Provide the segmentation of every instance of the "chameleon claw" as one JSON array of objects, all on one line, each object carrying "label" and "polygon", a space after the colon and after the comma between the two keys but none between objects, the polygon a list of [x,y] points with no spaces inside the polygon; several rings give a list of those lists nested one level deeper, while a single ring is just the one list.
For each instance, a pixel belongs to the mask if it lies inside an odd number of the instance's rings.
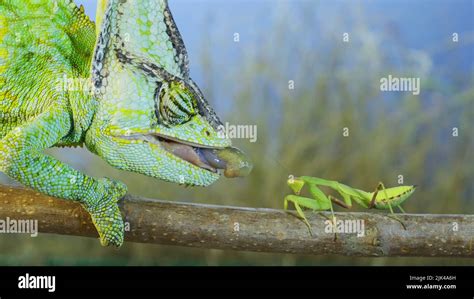
[{"label": "chameleon claw", "polygon": [[102,246],[108,246],[112,245],[116,247],[120,247],[123,243],[124,239],[124,225],[120,211],[117,204],[112,204],[112,205],[102,210],[98,213],[92,214],[91,215],[93,222],[97,229],[100,238],[100,242]]},{"label": "chameleon claw", "polygon": [[123,183],[105,178],[100,180],[99,181],[99,194],[105,194],[99,202],[90,203],[85,201],[84,205],[86,209],[90,214],[93,222],[98,232],[102,246],[108,246],[112,245],[120,248],[124,240],[124,225],[122,215],[117,202],[125,195],[127,191],[126,187]]}]

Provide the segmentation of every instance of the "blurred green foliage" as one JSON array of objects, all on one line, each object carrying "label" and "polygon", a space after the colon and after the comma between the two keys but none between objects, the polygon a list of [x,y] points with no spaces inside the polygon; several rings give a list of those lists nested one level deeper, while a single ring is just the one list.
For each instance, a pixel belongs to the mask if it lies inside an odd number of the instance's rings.
[{"label": "blurred green foliage", "polygon": [[[405,184],[417,184],[419,188],[403,207],[410,213],[474,213],[473,187],[474,173],[473,165],[474,77],[472,72],[448,84],[438,76],[432,66],[430,52],[407,49],[396,44],[389,35],[372,31],[365,25],[363,11],[353,12],[354,23],[350,43],[343,43],[341,33],[345,31],[338,19],[328,24],[321,23],[315,7],[302,3],[295,13],[284,14],[285,8],[275,17],[270,31],[262,32],[258,44],[246,44],[239,54],[239,69],[225,69],[225,64],[214,60],[209,50],[209,40],[204,38],[199,56],[191,57],[191,66],[201,64],[203,81],[199,82],[210,102],[218,102],[214,85],[226,91],[231,101],[219,107],[220,118],[233,124],[257,124],[258,138],[256,143],[236,139],[235,145],[242,148],[253,158],[255,165],[253,173],[245,179],[223,179],[208,188],[186,188],[139,175],[116,170],[83,149],[52,150],[53,154],[91,175],[112,177],[124,181],[129,187],[130,192],[142,196],[170,200],[240,206],[282,208],[283,196],[290,192],[285,183],[289,175],[307,175],[336,180],[364,190],[372,190],[380,180],[387,186],[397,185],[398,175],[403,175]],[[395,258],[362,258],[331,256],[305,256],[199,249],[126,243],[120,250],[102,248],[96,239],[48,235],[41,235],[34,239],[22,236],[0,236],[0,264],[15,265],[415,265],[474,264],[473,259]],[[417,96],[407,92],[381,93],[379,79],[388,75],[421,78],[421,93]],[[322,26],[314,30],[302,30],[305,24],[316,24]],[[459,136],[452,137],[453,126],[459,128]],[[294,80],[295,89],[288,89],[288,81]],[[349,128],[349,137],[343,137],[343,128]],[[227,47],[241,46],[234,43]]]}]

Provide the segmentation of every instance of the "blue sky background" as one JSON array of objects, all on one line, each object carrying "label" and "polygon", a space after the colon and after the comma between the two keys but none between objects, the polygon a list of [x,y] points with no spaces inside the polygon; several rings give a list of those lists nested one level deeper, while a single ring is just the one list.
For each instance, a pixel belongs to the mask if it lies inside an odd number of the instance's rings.
[{"label": "blue sky background", "polygon": [[[317,16],[311,19],[301,16],[305,32],[301,32],[301,37],[294,35],[294,45],[303,44],[301,38],[308,34],[317,36],[321,29],[319,23],[329,24],[333,22],[342,22],[341,28],[350,33],[355,21],[354,12],[362,14],[370,30],[388,35],[403,47],[427,51],[432,54],[435,69],[449,66],[467,72],[472,72],[474,57],[473,45],[474,39],[474,0],[378,0],[361,0],[357,1],[341,0],[330,1],[296,0],[260,0],[256,1],[244,0],[175,0],[170,2],[172,12],[187,47],[191,61],[191,73],[199,80],[200,66],[197,62],[200,49],[204,46],[209,46],[208,50],[217,61],[221,61],[226,68],[238,68],[239,60],[246,47],[258,47],[259,41],[265,40],[268,31],[274,29],[275,23],[287,16],[300,13],[295,9],[302,5],[310,9],[306,13]],[[449,50],[439,50],[449,42],[453,32],[459,33],[461,39],[468,40],[468,46]],[[79,4],[83,4],[88,14],[94,19],[96,2],[92,0],[75,0]],[[237,45],[233,42],[233,32],[239,32],[242,41]],[[210,42],[203,45],[204,38]]]}]

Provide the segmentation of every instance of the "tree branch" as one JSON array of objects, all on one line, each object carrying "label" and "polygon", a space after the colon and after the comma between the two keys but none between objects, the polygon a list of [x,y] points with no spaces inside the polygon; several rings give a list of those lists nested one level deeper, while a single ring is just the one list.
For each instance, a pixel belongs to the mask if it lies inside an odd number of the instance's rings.
[{"label": "tree branch", "polygon": [[[162,244],[221,249],[306,254],[335,254],[351,256],[435,256],[474,257],[474,215],[427,215],[406,214],[397,216],[405,225],[407,230],[397,221],[381,213],[336,213],[337,220],[363,220],[365,232],[364,236],[358,236],[354,233],[338,233],[335,241],[334,234],[325,232],[326,222],[329,213],[306,213],[313,230],[313,236],[310,235],[305,224],[292,213],[271,209],[258,209],[170,202],[127,195],[120,203],[125,220],[130,226],[130,231],[126,231],[126,241],[133,242]],[[79,204],[46,196],[31,190],[0,186],[0,220],[11,219],[29,219],[38,220],[38,233],[49,233],[78,236],[97,237],[97,233],[87,213]]]}]

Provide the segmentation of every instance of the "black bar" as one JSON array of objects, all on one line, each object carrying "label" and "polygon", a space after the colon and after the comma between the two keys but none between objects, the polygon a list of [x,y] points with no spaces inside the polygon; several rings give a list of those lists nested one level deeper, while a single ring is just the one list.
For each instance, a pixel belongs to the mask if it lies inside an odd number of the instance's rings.
[{"label": "black bar", "polygon": [[[360,297],[379,298],[418,298],[426,296],[440,298],[474,298],[474,267],[0,267],[0,299],[36,296],[40,295],[53,298],[88,298],[97,297],[106,298],[126,295],[132,298],[143,298],[148,297],[161,298],[165,295],[184,296],[190,298],[201,297],[225,298],[229,295],[245,298],[249,297],[273,297],[277,295],[293,298],[307,294],[314,294],[310,298],[324,298],[323,294],[331,294],[331,298],[343,297],[348,298]],[[19,277],[27,275],[32,276],[55,276],[55,291],[51,293],[46,289],[19,289]],[[452,289],[407,289],[407,285],[439,285]]]}]

